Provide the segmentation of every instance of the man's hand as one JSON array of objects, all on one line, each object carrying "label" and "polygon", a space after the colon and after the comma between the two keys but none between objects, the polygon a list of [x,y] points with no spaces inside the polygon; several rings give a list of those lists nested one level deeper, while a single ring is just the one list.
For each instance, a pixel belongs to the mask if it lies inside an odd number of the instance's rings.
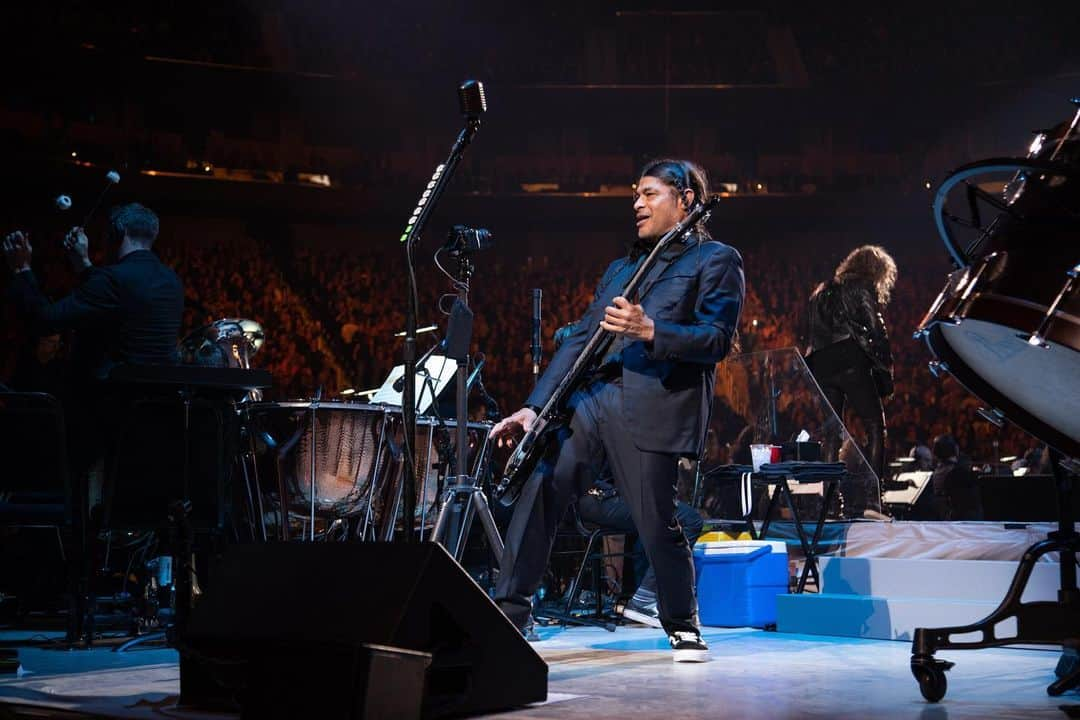
[{"label": "man's hand", "polygon": [[75,272],[80,272],[91,265],[88,255],[88,239],[85,233],[81,227],[73,227],[66,235],[63,243],[70,265]]},{"label": "man's hand", "polygon": [[16,273],[29,270],[32,256],[32,249],[29,239],[29,234],[22,231],[14,231],[6,236],[3,242],[3,251],[9,268]]},{"label": "man's hand", "polygon": [[526,407],[503,419],[491,429],[489,436],[497,439],[499,448],[505,444],[511,447],[518,436],[529,431],[537,417],[536,411]]},{"label": "man's hand", "polygon": [[622,335],[634,340],[641,340],[650,343],[654,338],[654,322],[645,312],[641,304],[633,304],[624,297],[616,296],[613,300],[613,306],[608,306],[605,310],[605,316],[600,325],[605,330]]}]

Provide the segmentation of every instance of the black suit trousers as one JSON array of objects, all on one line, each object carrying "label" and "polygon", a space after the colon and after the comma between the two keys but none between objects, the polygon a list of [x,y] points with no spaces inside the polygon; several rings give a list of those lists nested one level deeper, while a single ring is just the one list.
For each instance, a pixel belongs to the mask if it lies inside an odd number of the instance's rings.
[{"label": "black suit trousers", "polygon": [[573,416],[537,468],[531,482],[540,482],[537,493],[522,492],[508,529],[495,600],[518,628],[525,625],[531,609],[531,599],[542,580],[558,526],[569,505],[591,486],[603,469],[605,460],[609,463],[617,490],[627,504],[650,563],[655,570],[661,621],[668,632],[696,629],[696,604],[694,570],[689,546],[675,516],[676,505],[677,455],[642,451],[635,446],[622,418],[622,385],[618,382],[595,382],[574,395],[568,404]]}]

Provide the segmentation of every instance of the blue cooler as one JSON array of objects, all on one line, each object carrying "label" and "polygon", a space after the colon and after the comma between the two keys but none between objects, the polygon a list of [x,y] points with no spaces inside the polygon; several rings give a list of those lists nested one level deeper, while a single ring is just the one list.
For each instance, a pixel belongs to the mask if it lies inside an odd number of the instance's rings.
[{"label": "blue cooler", "polygon": [[699,542],[695,547],[693,553],[697,583],[697,593],[700,621],[702,625],[728,627],[763,627],[776,622],[777,614],[776,595],[788,593],[789,572],[786,545],[782,542],[754,541]]}]

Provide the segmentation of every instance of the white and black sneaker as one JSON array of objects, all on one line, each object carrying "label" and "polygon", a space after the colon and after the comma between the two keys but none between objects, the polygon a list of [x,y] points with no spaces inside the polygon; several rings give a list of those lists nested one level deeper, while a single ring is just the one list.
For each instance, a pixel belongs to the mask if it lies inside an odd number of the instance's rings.
[{"label": "white and black sneaker", "polygon": [[697,631],[677,631],[669,635],[669,639],[673,652],[673,661],[678,662],[707,662],[709,658],[708,647]]},{"label": "white and black sneaker", "polygon": [[624,608],[623,613],[624,618],[633,622],[656,628],[661,628],[662,626],[659,615],[657,601],[649,603],[640,601],[636,598],[631,598]]}]

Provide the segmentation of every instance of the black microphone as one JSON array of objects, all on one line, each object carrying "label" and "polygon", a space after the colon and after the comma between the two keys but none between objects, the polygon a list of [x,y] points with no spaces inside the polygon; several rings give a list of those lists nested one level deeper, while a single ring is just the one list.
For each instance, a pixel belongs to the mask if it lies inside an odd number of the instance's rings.
[{"label": "black microphone", "polygon": [[541,323],[542,289],[535,287],[532,291],[532,341],[531,348],[534,377],[538,376],[540,367],[542,347],[541,340]]},{"label": "black microphone", "polygon": [[486,101],[483,85],[481,82],[474,80],[467,80],[459,86],[458,93],[459,99],[459,103],[462,114],[471,119],[476,119],[487,110]]}]

